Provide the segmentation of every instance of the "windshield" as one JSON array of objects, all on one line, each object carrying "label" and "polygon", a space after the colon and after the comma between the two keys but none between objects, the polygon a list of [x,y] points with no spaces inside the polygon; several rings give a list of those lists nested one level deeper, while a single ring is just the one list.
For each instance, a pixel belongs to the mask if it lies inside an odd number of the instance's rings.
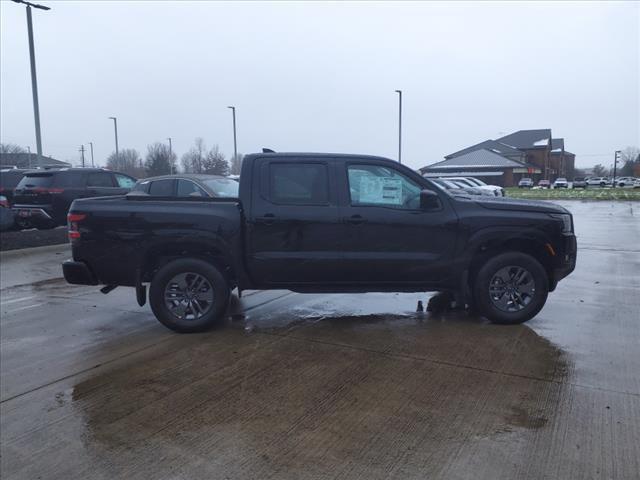
[{"label": "windshield", "polygon": [[202,182],[213,192],[215,196],[220,197],[238,197],[239,184],[236,180],[224,178],[217,179],[207,179]]}]

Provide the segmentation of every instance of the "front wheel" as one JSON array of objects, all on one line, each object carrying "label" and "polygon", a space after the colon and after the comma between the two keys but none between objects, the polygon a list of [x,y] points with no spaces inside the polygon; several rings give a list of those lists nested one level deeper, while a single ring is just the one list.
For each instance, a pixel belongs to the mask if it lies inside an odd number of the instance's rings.
[{"label": "front wheel", "polygon": [[534,258],[529,255],[518,252],[508,252],[491,258],[481,267],[475,278],[475,282],[473,286],[475,305],[480,314],[497,324],[517,324],[525,322],[532,318],[544,307],[548,294],[549,284],[546,272],[540,263]]},{"label": "front wheel", "polygon": [[149,296],[150,305],[155,316],[165,326],[177,332],[186,333],[205,331],[221,321],[227,308],[230,295],[229,284],[221,272],[213,265],[203,260],[192,258],[173,260],[164,266],[153,276]]}]

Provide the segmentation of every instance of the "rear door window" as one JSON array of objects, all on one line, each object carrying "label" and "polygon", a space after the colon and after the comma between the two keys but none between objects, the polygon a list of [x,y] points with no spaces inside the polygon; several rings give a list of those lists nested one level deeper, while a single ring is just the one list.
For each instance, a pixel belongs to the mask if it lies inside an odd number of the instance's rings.
[{"label": "rear door window", "polygon": [[110,173],[106,172],[96,172],[88,174],[87,186],[92,187],[114,187],[113,181]]},{"label": "rear door window", "polygon": [[165,179],[163,180],[158,180],[151,182],[149,189],[149,194],[153,196],[159,196],[168,197],[174,195],[174,179]]},{"label": "rear door window", "polygon": [[327,164],[317,163],[299,164],[271,163],[269,170],[269,190],[270,200],[277,204],[300,205],[327,205],[329,197]]}]

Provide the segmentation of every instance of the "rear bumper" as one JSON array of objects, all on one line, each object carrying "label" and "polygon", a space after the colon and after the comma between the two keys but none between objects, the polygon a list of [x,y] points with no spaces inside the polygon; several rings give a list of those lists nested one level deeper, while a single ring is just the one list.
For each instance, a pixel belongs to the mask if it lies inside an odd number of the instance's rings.
[{"label": "rear bumper", "polygon": [[51,214],[47,211],[46,207],[38,207],[23,205],[14,205],[12,209],[14,213],[17,218],[22,218],[30,220],[50,222],[53,221]]},{"label": "rear bumper", "polygon": [[98,285],[98,282],[86,263],[70,260],[66,260],[62,265],[64,277],[67,282],[71,284],[92,285]]}]

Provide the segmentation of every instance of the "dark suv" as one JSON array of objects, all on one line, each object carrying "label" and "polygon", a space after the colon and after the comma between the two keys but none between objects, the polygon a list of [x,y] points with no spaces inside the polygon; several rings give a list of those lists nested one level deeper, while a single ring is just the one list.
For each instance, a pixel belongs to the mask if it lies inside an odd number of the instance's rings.
[{"label": "dark suv", "polygon": [[77,198],[99,197],[126,194],[136,184],[136,179],[127,175],[102,169],[86,168],[66,168],[57,170],[33,170],[26,173],[14,191],[12,207],[16,214],[16,222],[23,228],[30,226],[34,226],[38,228],[52,228],[56,226],[65,224],[67,213],[72,202]]},{"label": "dark suv", "polygon": [[23,177],[25,173],[30,170],[22,169],[4,169],[0,171],[0,194],[6,198],[10,205],[13,203],[13,191],[19,183]]}]

